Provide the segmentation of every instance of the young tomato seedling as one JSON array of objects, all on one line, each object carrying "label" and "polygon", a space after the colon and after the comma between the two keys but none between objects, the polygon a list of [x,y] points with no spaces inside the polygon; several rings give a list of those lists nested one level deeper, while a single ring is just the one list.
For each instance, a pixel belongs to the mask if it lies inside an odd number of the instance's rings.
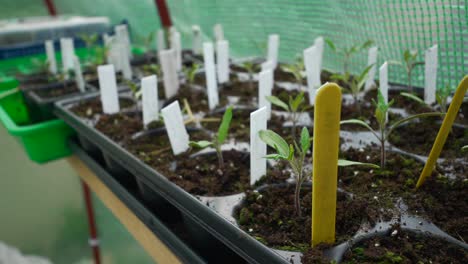
[{"label": "young tomato seedling", "polygon": [[[303,126],[301,133],[299,146],[295,141],[294,144],[289,144],[279,135],[273,131],[269,130],[263,130],[259,131],[259,136],[263,142],[274,149],[277,153],[268,155],[264,158],[278,160],[284,160],[288,162],[293,172],[295,179],[295,185],[294,204],[296,216],[301,217],[300,195],[301,187],[304,182],[312,173],[305,170],[306,165],[305,160],[306,155],[311,146],[310,144],[311,138],[307,128]],[[358,165],[376,168],[380,168],[377,165],[345,160],[338,160],[337,166],[341,167]]]},{"label": "young tomato seedling", "polygon": [[294,144],[289,144],[278,134],[270,130],[263,130],[259,131],[259,136],[261,140],[274,149],[278,153],[266,155],[266,159],[285,160],[290,164],[296,181],[294,200],[294,204],[296,215],[301,217],[300,194],[301,187],[307,176],[304,170],[305,164],[305,156],[310,147],[310,136],[308,130],[304,127],[301,132],[300,145],[299,147],[294,141]]},{"label": "young tomato seedling", "polygon": [[381,154],[380,161],[381,159],[381,168],[385,167],[386,160],[386,156],[385,143],[388,139],[390,135],[398,126],[417,118],[420,118],[434,116],[439,116],[443,114],[436,112],[423,113],[410,116],[397,121],[393,124],[387,128],[387,113],[390,107],[394,101],[392,100],[387,104],[380,90],[378,90],[378,98],[377,103],[374,99],[373,103],[376,107],[374,116],[377,121],[379,126],[378,131],[376,131],[363,121],[358,119],[353,119],[341,121],[341,124],[355,124],[360,125],[368,129],[378,140],[380,144]]},{"label": "young tomato seedling", "polygon": [[223,116],[216,136],[210,141],[205,140],[197,141],[190,141],[189,144],[190,146],[202,149],[209,147],[213,147],[217,154],[219,166],[221,170],[224,168],[224,161],[222,153],[221,147],[227,138],[229,128],[232,118],[232,105],[226,109],[226,110]]},{"label": "young tomato seedling", "polygon": [[196,74],[198,70],[200,67],[200,65],[196,63],[193,63],[192,66],[188,67],[184,67],[183,70],[186,77],[187,83],[187,84],[192,85],[193,85],[195,80]]},{"label": "young tomato seedling", "polygon": [[242,63],[242,68],[243,68],[247,71],[249,78],[249,88],[252,89],[253,89],[253,75],[257,69],[258,67],[256,64],[250,61],[246,61]]},{"label": "young tomato seedling", "polygon": [[296,140],[296,130],[297,124],[299,120],[300,114],[305,111],[309,108],[304,102],[304,93],[302,90],[295,98],[289,97],[288,103],[283,102],[282,100],[275,96],[267,96],[266,99],[273,104],[283,109],[289,113],[289,118],[292,123],[291,136],[294,141]]},{"label": "young tomato seedling", "polygon": [[403,60],[402,62],[398,61],[390,61],[390,63],[400,65],[405,69],[407,77],[408,85],[408,89],[410,93],[413,93],[412,80],[412,73],[415,67],[419,65],[424,65],[424,62],[418,61],[417,62],[418,52],[417,50],[408,50],[408,49],[403,52]]},{"label": "young tomato seedling", "polygon": [[335,81],[340,80],[344,82],[349,84],[349,88],[348,89],[350,92],[353,98],[355,106],[358,108],[359,114],[361,114],[361,108],[359,100],[359,95],[360,93],[363,89],[368,77],[368,74],[370,70],[373,66],[373,64],[368,66],[358,75],[353,78],[346,72],[343,74],[337,73],[332,75],[330,78]]},{"label": "young tomato seedling", "polygon": [[299,90],[301,87],[303,78],[302,73],[304,70],[304,64],[301,58],[302,57],[297,57],[296,61],[294,63],[285,65],[282,65],[281,68],[284,71],[293,74],[294,78],[296,82],[299,86]]},{"label": "young tomato seedling", "polygon": [[352,57],[356,54],[363,50],[368,48],[374,44],[374,41],[370,40],[368,40],[362,44],[361,45],[357,44],[354,45],[348,48],[337,48],[335,44],[329,39],[324,39],[327,44],[332,50],[335,53],[343,58],[343,73],[349,75],[349,65]]},{"label": "young tomato seedling", "polygon": [[[436,98],[437,104],[439,107],[439,111],[443,113],[446,113],[448,108],[448,98],[451,94],[451,90],[449,85],[444,86],[446,87],[437,90],[436,93]],[[401,92],[400,95],[403,96],[420,104],[426,106],[430,108],[431,106],[427,104],[426,103],[425,101],[413,93]]]}]

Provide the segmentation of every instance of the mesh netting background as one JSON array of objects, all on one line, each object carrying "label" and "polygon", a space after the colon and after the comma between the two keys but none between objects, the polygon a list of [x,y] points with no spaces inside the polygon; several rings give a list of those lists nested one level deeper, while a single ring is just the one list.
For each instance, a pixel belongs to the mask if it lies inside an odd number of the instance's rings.
[{"label": "mesh netting background", "polygon": [[[225,38],[230,41],[231,53],[235,57],[254,56],[264,56],[267,36],[272,33],[280,33],[280,60],[290,61],[305,48],[311,45],[316,37],[323,36],[334,41],[337,46],[343,47],[373,39],[379,47],[378,66],[386,60],[401,60],[403,49],[415,49],[419,51],[419,60],[424,60],[424,50],[435,44],[439,44],[438,88],[448,84],[453,88],[468,71],[468,46],[464,45],[468,38],[468,7],[466,1],[456,0],[326,0],[167,0],[175,26],[182,33],[183,45],[188,49],[191,45],[191,24],[199,24],[206,40],[212,39],[212,26],[220,22],[224,28]],[[109,16],[114,23],[127,18],[131,26],[134,41],[139,42],[144,35],[160,26],[153,0],[126,1],[122,0],[83,0],[79,1],[55,0],[59,13]],[[338,71],[342,69],[342,60],[326,47],[324,57],[324,67],[331,70]],[[403,69],[395,64],[389,67],[390,82],[407,83]],[[367,62],[367,52],[363,52],[352,59],[351,68],[353,72],[361,71]],[[423,86],[424,67],[418,67],[413,74],[413,83],[418,86]],[[20,0],[24,2],[38,2],[35,0]]]}]

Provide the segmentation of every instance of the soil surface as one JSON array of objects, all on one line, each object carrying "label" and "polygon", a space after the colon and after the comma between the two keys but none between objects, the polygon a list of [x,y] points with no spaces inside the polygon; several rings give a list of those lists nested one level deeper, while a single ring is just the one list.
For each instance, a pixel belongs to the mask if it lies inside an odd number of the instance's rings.
[{"label": "soil surface", "polygon": [[[219,163],[216,153],[212,153],[207,155],[197,155],[194,157],[190,157],[191,153],[186,153],[174,156],[170,148],[169,138],[165,132],[142,137],[129,141],[124,145],[127,149],[176,184],[188,192],[194,195],[215,196],[229,195],[239,193],[250,188],[249,180],[250,158],[247,152],[240,152],[235,150],[223,151],[224,164],[222,169],[219,168]],[[209,139],[208,135],[201,131],[190,133],[190,139],[195,141]]]},{"label": "soil surface", "polygon": [[[94,115],[103,113],[101,99],[100,101],[100,97],[95,97],[95,98],[88,100],[84,101],[80,101],[77,105],[72,107],[70,110],[71,111],[80,117],[85,118],[92,118]],[[132,107],[136,104],[135,103],[132,99],[128,98],[119,98],[119,101],[120,109],[124,109]]]},{"label": "soil surface", "polygon": [[[439,131],[441,124],[441,119],[437,117],[430,117],[424,119],[419,122],[411,122],[396,129],[394,131],[390,136],[389,141],[394,145],[399,148],[412,153],[424,156],[429,156],[429,154]],[[468,145],[468,129],[452,127],[452,131],[449,135],[447,139],[442,152],[440,157],[447,158],[463,157],[461,149],[464,145]]]},{"label": "soil surface", "polygon": [[[399,215],[399,211],[397,207],[402,197],[404,201],[414,199],[416,182],[423,168],[424,164],[411,158],[387,151],[385,168],[375,169],[357,166],[344,167],[340,167],[338,172],[339,186],[345,190],[365,199],[369,203],[363,211],[370,218],[371,222],[377,222],[381,220],[390,220],[394,217]],[[348,150],[340,153],[340,157],[349,160],[370,163],[380,165],[380,149],[368,148],[358,149],[351,148]],[[437,177],[438,172],[433,172],[432,177]]]},{"label": "soil surface", "polygon": [[[396,228],[389,234],[372,238],[359,243],[346,253],[342,263],[468,263],[468,251],[458,246],[449,243],[444,240],[426,236],[421,234],[406,231]],[[398,232],[394,235],[390,235],[395,232]]]},{"label": "soil surface", "polygon": [[[294,206],[294,186],[291,185],[287,187],[269,187],[260,191],[248,191],[243,205],[236,210],[235,216],[241,228],[258,240],[268,246],[279,249],[295,251],[304,251],[310,247],[311,239],[311,231],[312,193],[310,187],[303,187],[301,191],[301,206],[302,216],[296,216]],[[356,198],[352,199],[342,193],[338,193],[336,228],[337,238],[337,242],[341,242],[352,237],[366,220],[366,216],[362,213],[366,206],[365,201]]]},{"label": "soil surface", "polygon": [[[193,113],[209,111],[208,98],[207,93],[203,90],[189,87],[185,85],[181,85],[179,91],[175,96],[170,98],[164,103],[163,107],[168,105],[177,100],[178,100],[182,110],[184,108],[183,99],[187,99],[188,102]],[[220,97],[220,106],[226,105],[227,101],[225,97]]]}]

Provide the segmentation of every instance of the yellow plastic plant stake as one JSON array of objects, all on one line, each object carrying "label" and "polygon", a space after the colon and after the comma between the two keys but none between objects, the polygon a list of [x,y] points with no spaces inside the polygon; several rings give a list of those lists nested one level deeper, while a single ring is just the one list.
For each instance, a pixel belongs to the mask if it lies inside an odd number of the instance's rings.
[{"label": "yellow plastic plant stake", "polygon": [[313,153],[313,185],[312,208],[312,246],[322,243],[333,243],[335,240],[335,227],[336,211],[338,160],[339,142],[340,118],[341,106],[341,89],[337,84],[331,83],[327,83],[317,90],[314,114]]},{"label": "yellow plastic plant stake", "polygon": [[423,184],[427,177],[431,175],[433,169],[445,143],[454,121],[462,103],[464,98],[464,96],[468,89],[468,75],[466,75],[460,83],[456,91],[452,101],[436,138],[427,161],[417,183],[416,188],[418,188]]}]

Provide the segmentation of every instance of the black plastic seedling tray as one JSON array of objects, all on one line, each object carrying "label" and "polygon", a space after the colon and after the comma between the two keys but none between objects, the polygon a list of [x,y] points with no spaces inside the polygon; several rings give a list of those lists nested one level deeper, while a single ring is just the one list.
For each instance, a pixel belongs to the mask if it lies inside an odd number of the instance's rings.
[{"label": "black plastic seedling tray", "polygon": [[[43,98],[37,94],[37,91],[47,89],[52,89],[56,88],[63,83],[55,83],[40,88],[34,89],[28,91],[24,91],[25,99],[28,106],[33,117],[38,120],[49,120],[55,118],[53,114],[54,102],[75,97],[81,94],[79,91],[72,93],[63,95],[57,97]],[[97,90],[95,87],[85,83],[86,94],[88,92],[93,92]]]},{"label": "black plastic seedling tray", "polygon": [[75,155],[79,157],[96,175],[141,221],[177,256],[183,263],[208,263],[195,252],[183,241],[164,223],[144,206],[142,204],[129,190],[125,188],[117,181],[97,162],[91,157],[74,141],[70,140],[69,145]]},{"label": "black plastic seedling tray", "polygon": [[[242,262],[257,263],[288,263],[285,259],[272,250],[265,246],[243,231],[229,222],[214,211],[178,186],[171,182],[163,175],[156,171],[110,139],[92,127],[68,109],[70,106],[79,101],[89,100],[97,96],[97,93],[92,93],[57,102],[54,113],[77,131],[80,136],[87,139],[98,147],[103,153],[110,154],[115,162],[117,162],[134,177],[155,193],[160,196],[187,218],[193,220],[185,222],[194,224],[193,228],[199,228],[204,232],[215,240],[220,246],[207,253],[224,255],[225,262],[242,263]],[[152,211],[157,214],[158,210]]]}]

